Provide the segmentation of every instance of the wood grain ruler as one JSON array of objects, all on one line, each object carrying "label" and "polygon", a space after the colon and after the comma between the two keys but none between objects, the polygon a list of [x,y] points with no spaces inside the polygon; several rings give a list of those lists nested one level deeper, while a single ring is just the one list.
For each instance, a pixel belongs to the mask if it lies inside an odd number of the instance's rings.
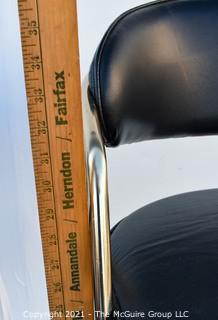
[{"label": "wood grain ruler", "polygon": [[18,0],[21,35],[29,119],[37,195],[40,225],[50,311],[55,319],[93,319],[93,288],[90,234],[88,216],[85,158],[84,153],[79,61],[76,0]]}]

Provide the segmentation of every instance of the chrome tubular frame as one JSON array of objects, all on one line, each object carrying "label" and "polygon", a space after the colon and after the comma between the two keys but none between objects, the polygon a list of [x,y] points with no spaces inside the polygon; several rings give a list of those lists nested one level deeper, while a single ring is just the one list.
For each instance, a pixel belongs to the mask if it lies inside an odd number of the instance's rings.
[{"label": "chrome tubular frame", "polygon": [[98,119],[95,108],[89,103],[88,82],[86,79],[83,84],[83,111],[86,153],[88,177],[89,207],[89,218],[92,235],[92,252],[93,262],[94,284],[94,301],[95,319],[107,319],[112,307],[111,280],[111,260],[110,237],[109,208],[108,196],[107,163],[105,149],[102,138]]}]

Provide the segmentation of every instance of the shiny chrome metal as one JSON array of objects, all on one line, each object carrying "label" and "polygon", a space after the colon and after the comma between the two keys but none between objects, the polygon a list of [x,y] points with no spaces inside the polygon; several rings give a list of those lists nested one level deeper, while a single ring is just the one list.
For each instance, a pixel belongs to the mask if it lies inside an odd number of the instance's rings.
[{"label": "shiny chrome metal", "polygon": [[93,261],[94,283],[94,299],[95,319],[106,319],[111,311],[112,305],[111,298],[112,300],[111,267],[110,231],[109,214],[108,189],[107,172],[107,164],[106,155],[98,119],[95,108],[89,103],[88,82],[86,79],[83,84],[83,103],[84,125],[86,151],[88,174],[89,204],[90,220],[92,235],[92,249]]}]

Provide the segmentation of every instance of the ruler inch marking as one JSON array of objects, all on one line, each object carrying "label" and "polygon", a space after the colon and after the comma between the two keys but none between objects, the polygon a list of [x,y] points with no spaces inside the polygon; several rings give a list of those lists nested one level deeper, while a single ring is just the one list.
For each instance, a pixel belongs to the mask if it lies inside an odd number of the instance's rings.
[{"label": "ruler inch marking", "polygon": [[[39,33],[39,41],[40,53],[42,60],[42,64],[41,62],[42,68],[42,72],[43,76],[42,81],[44,93],[45,91],[44,72],[43,55],[42,56],[41,38],[40,24],[39,15],[39,7],[38,0],[36,0],[36,5],[38,21]],[[51,150],[49,136],[49,130],[47,134],[48,138],[48,142],[49,156],[51,166],[50,167],[51,169],[52,179],[53,181],[53,170],[51,158]],[[45,96],[45,102],[46,120],[48,124],[48,118],[47,101]],[[56,228],[57,236],[59,236],[59,231],[57,225],[57,218],[55,214]],[[60,264],[61,281],[63,284],[63,273],[61,267],[61,262]],[[64,314],[66,314],[65,304],[65,300],[64,293],[63,294],[64,310]],[[53,191],[53,196],[55,208],[57,205],[55,201],[54,189],[52,189]],[[59,241],[58,243],[58,251],[59,261],[60,259],[60,252]],[[54,185],[54,180],[52,184]]]}]

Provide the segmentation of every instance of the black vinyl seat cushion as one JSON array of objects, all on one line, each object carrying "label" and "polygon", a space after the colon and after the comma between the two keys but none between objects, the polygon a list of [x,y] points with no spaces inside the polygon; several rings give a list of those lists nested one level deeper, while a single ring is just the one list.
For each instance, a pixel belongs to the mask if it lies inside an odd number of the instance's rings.
[{"label": "black vinyl seat cushion", "polygon": [[[121,221],[112,231],[111,239],[112,243],[112,266],[113,288],[113,309],[121,311],[142,311],[148,314],[149,311],[169,312],[189,310],[189,319],[198,320],[213,320],[218,319],[218,189],[212,189],[187,193],[171,197],[155,202],[140,209]],[[141,319],[139,316],[134,319]],[[173,314],[172,319],[176,319]]]}]

